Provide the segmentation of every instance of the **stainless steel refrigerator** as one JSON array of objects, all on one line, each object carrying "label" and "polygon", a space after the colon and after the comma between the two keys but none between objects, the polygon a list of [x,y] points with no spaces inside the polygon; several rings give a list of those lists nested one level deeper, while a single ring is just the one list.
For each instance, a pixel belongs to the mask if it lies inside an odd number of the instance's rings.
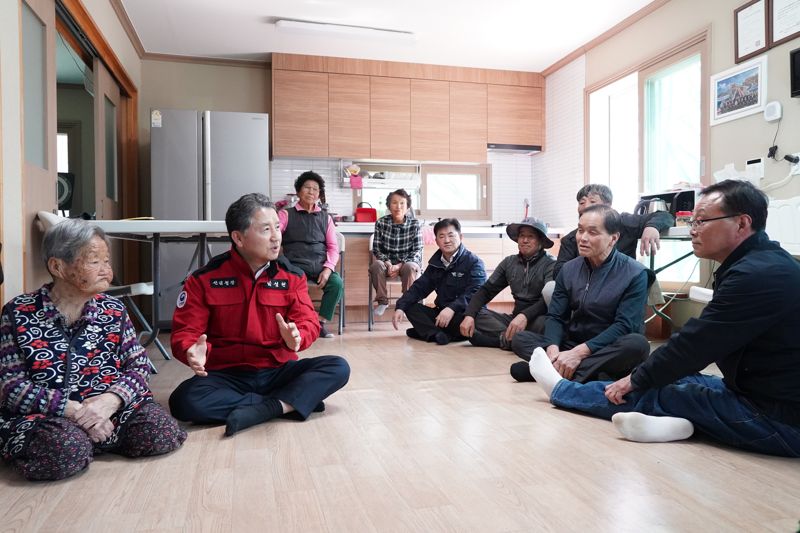
[{"label": "stainless steel refrigerator", "polygon": [[[164,109],[152,109],[150,118],[151,148],[151,211],[155,218],[166,220],[223,220],[228,206],[245,193],[256,192],[270,195],[268,114]],[[159,327],[169,327],[182,280],[199,265],[192,261],[197,245],[190,243],[163,243],[160,250],[161,294],[159,300]],[[230,248],[229,244],[211,244],[213,256]]]}]

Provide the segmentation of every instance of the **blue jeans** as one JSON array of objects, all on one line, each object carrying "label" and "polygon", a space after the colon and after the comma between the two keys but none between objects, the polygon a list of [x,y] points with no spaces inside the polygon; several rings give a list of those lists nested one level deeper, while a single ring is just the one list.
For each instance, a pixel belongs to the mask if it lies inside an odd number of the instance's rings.
[{"label": "blue jeans", "polygon": [[790,457],[800,457],[800,428],[779,422],[760,413],[747,399],[727,388],[719,377],[700,374],[693,374],[661,388],[632,392],[625,396],[626,403],[618,405],[609,402],[603,393],[609,381],[582,384],[562,379],[554,388],[551,397],[551,403],[556,406],[584,412],[597,417],[609,419],[617,412],[640,412],[648,415],[680,417],[691,421],[696,429],[715,439],[732,446],[766,454]]}]

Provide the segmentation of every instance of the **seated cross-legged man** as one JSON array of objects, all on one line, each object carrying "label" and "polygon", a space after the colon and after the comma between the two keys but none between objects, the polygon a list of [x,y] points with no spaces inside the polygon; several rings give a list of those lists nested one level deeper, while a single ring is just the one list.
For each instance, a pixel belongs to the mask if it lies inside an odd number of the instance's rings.
[{"label": "seated cross-legged man", "polygon": [[249,427],[289,413],[304,420],[313,412],[325,409],[322,401],[347,383],[350,372],[348,363],[340,356],[326,356],[298,359],[297,352],[309,347],[319,335],[320,324],[309,296],[305,274],[279,255],[281,240],[278,216],[271,202],[262,194],[252,193],[243,196],[229,207],[226,216],[226,225],[232,244],[231,250],[214,258],[187,278],[178,299],[173,321],[171,344],[174,356],[189,366],[196,375],[177,386],[170,398],[171,413],[180,420],[203,424],[225,423],[227,436]]},{"label": "seated cross-legged man", "polygon": [[[396,310],[392,319],[395,330],[406,315],[413,326],[405,331],[409,337],[444,345],[455,340],[462,340],[459,329],[468,301],[486,279],[483,261],[467,249],[461,242],[461,226],[456,218],[448,218],[437,222],[434,228],[438,249],[431,258],[424,272],[403,295],[396,303]],[[435,307],[428,307],[419,302],[435,290],[436,292]]]},{"label": "seated cross-legged man", "polygon": [[374,315],[382,316],[389,306],[389,294],[387,284],[388,279],[400,280],[402,284],[402,291],[406,292],[420,275],[424,243],[419,220],[413,216],[411,195],[402,188],[389,193],[386,199],[386,207],[390,212],[376,221],[373,236],[372,255],[374,259],[369,267],[370,282],[375,291],[375,299],[378,305],[374,309]]},{"label": "seated cross-legged man", "polygon": [[[511,349],[511,342],[515,334],[522,331],[541,331],[544,316],[547,310],[542,294],[543,289],[552,278],[554,259],[544,251],[552,247],[553,243],[547,236],[545,222],[530,216],[519,223],[507,225],[506,231],[510,238],[517,243],[519,253],[503,259],[487,281],[477,292],[470,302],[461,325],[461,334],[468,338],[471,344],[478,346]],[[511,314],[495,312],[484,307],[506,287],[510,287],[514,302],[514,307]]]},{"label": "seated cross-legged man", "polygon": [[520,332],[513,339],[513,351],[525,361],[511,365],[511,375],[518,381],[533,381],[527,362],[536,347],[544,348],[561,376],[580,383],[602,378],[614,379],[624,376],[645,359],[649,352],[649,344],[642,334],[644,327],[644,310],[647,294],[647,273],[643,265],[616,250],[615,245],[619,237],[621,223],[619,214],[608,206],[596,205],[585,209],[579,220],[577,239],[580,256],[566,263],[556,279],[555,289],[548,310],[543,334],[532,332]]},{"label": "seated cross-legged man", "polygon": [[[788,457],[800,457],[800,283],[800,264],[765,234],[768,201],[765,195],[748,182],[726,180],[705,189],[696,205],[690,231],[695,255],[721,264],[715,273],[713,297],[697,319],[692,319],[630,374],[615,382],[599,381],[583,384],[564,380],[551,364],[547,354],[537,350],[530,362],[531,372],[555,405],[612,420],[616,428],[629,440],[643,442],[664,442],[688,438],[695,430],[731,446],[757,452]],[[720,369],[723,378],[698,373],[712,362]]]}]

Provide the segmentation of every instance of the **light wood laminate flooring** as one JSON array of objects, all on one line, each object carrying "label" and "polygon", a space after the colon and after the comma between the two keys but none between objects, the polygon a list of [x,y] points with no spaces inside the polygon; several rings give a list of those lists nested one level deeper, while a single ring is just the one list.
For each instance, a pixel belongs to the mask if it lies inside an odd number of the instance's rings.
[{"label": "light wood laminate flooring", "polygon": [[[371,531],[512,531],[797,531],[800,514],[800,461],[745,453],[697,437],[681,443],[639,444],[622,440],[609,422],[556,409],[548,403],[537,384],[513,382],[507,367],[518,359],[508,352],[472,347],[463,343],[443,347],[412,340],[383,323],[370,333],[364,324],[351,324],[341,338],[318,340],[303,356],[338,354],[345,356],[353,369],[349,385],[326,401],[327,410],[302,423],[280,419],[225,439],[222,427],[189,427],[189,438],[182,448],[169,456],[133,460],[111,455],[98,456],[88,470],[73,479],[48,483],[27,483],[6,467],[0,468],[0,522],[3,531],[210,531],[350,532]],[[150,380],[157,399],[164,404],[174,387],[191,374],[184,365],[151,354],[160,372]]]}]

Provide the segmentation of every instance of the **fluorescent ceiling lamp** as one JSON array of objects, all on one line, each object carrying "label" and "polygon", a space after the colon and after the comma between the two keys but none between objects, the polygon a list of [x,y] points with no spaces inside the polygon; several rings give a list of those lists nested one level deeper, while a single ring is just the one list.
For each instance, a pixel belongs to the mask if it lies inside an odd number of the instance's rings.
[{"label": "fluorescent ceiling lamp", "polygon": [[320,32],[355,37],[374,37],[389,38],[410,39],[414,37],[414,33],[409,31],[386,29],[362,26],[336,24],[294,20],[280,19],[275,22],[276,27],[280,29],[297,30]]}]

